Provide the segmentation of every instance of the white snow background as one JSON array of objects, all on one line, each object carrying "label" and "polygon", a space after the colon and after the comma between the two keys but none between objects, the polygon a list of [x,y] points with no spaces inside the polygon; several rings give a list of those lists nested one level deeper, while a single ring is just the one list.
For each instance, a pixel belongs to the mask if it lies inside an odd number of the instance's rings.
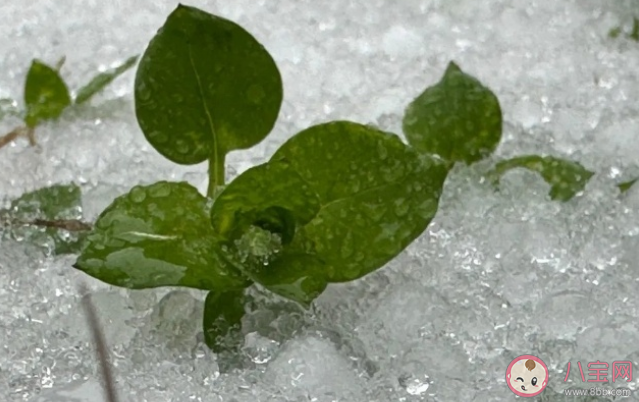
[{"label": "white snow background", "polygon": [[[385,268],[351,284],[331,285],[307,313],[280,299],[265,297],[262,304],[250,307],[244,323],[246,340],[237,371],[219,374],[229,356],[216,356],[203,346],[200,325],[204,292],[171,289],[131,291],[110,287],[71,268],[75,256],[47,257],[34,246],[12,240],[0,241],[0,401],[102,401],[98,367],[76,286],[82,280],[89,283],[112,351],[117,387],[123,401],[270,401],[381,401],[515,401],[503,378],[510,360],[521,354],[541,356],[551,371],[543,401],[565,400],[557,393],[570,386],[588,387],[575,372],[577,362],[633,360],[636,381],[622,386],[639,389],[639,185],[622,196],[614,184],[639,172],[639,44],[622,36],[611,40],[607,31],[621,24],[627,32],[633,15],[639,17],[639,2],[603,0],[453,0],[272,1],[268,0],[194,1],[185,3],[238,22],[266,46],[283,74],[285,98],[275,129],[265,141],[251,150],[232,153],[228,159],[228,179],[265,160],[289,137],[312,124],[340,119],[369,123],[400,134],[403,110],[414,97],[439,80],[450,60],[494,90],[504,111],[504,135],[496,157],[541,153],[572,158],[596,173],[583,193],[566,204],[548,200],[549,186],[536,174],[519,170],[507,174],[498,193],[480,177],[485,164],[455,168],[447,181],[438,214],[425,233]],[[36,148],[21,139],[0,150],[0,199],[7,200],[43,186],[74,181],[82,186],[85,217],[91,220],[118,195],[135,185],[162,180],[186,180],[205,191],[206,165],[183,167],[166,161],[146,143],[133,115],[133,70],[84,107],[66,112],[61,120],[38,127]],[[178,2],[174,1],[72,0],[1,0],[0,11],[0,96],[21,100],[25,74],[33,57],[51,64],[66,55],[62,75],[76,90],[96,73],[141,52]],[[0,133],[9,132],[19,121],[8,118],[0,122]],[[563,383],[567,362],[572,362],[571,382]]]}]

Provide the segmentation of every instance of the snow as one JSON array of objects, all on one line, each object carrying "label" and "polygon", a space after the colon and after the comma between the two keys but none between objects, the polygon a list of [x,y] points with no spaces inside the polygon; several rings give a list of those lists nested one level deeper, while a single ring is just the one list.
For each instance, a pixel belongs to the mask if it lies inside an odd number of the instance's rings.
[{"label": "snow", "polygon": [[[371,124],[399,133],[404,107],[427,86],[438,81],[450,59],[491,88],[500,99],[505,119],[503,140],[496,153],[500,158],[537,152],[569,157],[597,173],[582,195],[565,204],[547,200],[549,186],[533,172],[514,171],[505,176],[497,193],[480,177],[490,164],[455,168],[447,183],[438,214],[426,233],[385,268],[354,283],[330,286],[308,313],[280,300],[266,297],[245,316],[245,345],[241,357],[217,356],[203,347],[200,326],[203,292],[170,289],[128,291],[107,286],[72,269],[73,256],[47,257],[38,248],[12,240],[0,240],[0,400],[12,402],[99,401],[100,376],[76,287],[81,280],[90,284],[111,350],[118,390],[123,401],[511,401],[514,397],[505,384],[505,370],[512,359],[525,353],[540,356],[550,368],[550,384],[543,395],[550,400],[568,386],[585,386],[574,371],[577,362],[631,360],[639,368],[639,269],[636,264],[639,241],[639,186],[620,196],[613,181],[638,173],[639,129],[639,43],[624,38],[610,39],[607,31],[639,15],[639,1],[557,0],[506,1],[382,0],[340,2],[220,0],[194,1],[192,5],[236,21],[255,35],[272,54],[282,73],[286,97],[276,127],[267,140],[252,150],[232,153],[228,159],[228,179],[269,157],[290,135],[313,124],[340,118]],[[35,188],[74,181],[82,186],[85,216],[92,220],[116,196],[137,185],[164,179],[186,180],[205,191],[206,166],[178,166],[165,160],[146,143],[134,118],[132,99],[133,74],[129,72],[86,106],[37,129],[38,146],[31,148],[24,139],[0,150],[0,198],[10,199]],[[0,98],[11,97],[21,102],[24,76],[33,56],[51,64],[66,55],[62,74],[75,90],[97,72],[140,52],[176,5],[176,1],[63,1],[2,1],[0,32]],[[19,122],[9,116],[0,122],[0,134],[12,130]],[[563,383],[568,362],[572,362],[571,382]],[[639,399],[638,379],[628,385]]]}]

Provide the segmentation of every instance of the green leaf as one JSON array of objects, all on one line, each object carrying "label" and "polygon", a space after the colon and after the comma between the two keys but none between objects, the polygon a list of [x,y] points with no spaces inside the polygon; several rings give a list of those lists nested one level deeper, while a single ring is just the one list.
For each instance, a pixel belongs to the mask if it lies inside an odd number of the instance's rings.
[{"label": "green leaf", "polygon": [[608,36],[613,39],[614,39],[618,38],[622,31],[622,28],[620,27],[617,27],[613,28],[609,31]]},{"label": "green leaf", "polygon": [[290,243],[292,239],[296,228],[305,225],[316,215],[320,207],[319,200],[317,196],[304,181],[300,175],[291,168],[289,164],[284,162],[276,161],[254,167],[248,170],[231,182],[217,198],[211,211],[211,217],[213,226],[219,234],[229,240],[238,240],[252,224],[280,235],[284,244]]},{"label": "green leaf", "polygon": [[75,101],[76,104],[81,104],[87,101],[92,97],[103,89],[119,76],[135,65],[139,56],[132,56],[125,61],[122,65],[97,75],[88,83],[79,89],[76,96]]},{"label": "green leaf", "polygon": [[71,104],[71,100],[67,86],[56,70],[45,64],[34,59],[27,74],[25,86],[25,95],[26,114],[25,121],[28,127],[35,127],[40,121],[58,118],[66,107]]},{"label": "green leaf", "polygon": [[463,162],[470,164],[486,157],[495,150],[501,138],[502,130],[502,114],[498,99],[492,92],[473,77],[464,73],[455,63],[451,62],[439,83],[427,89],[408,106],[403,121],[403,130],[410,144],[421,151],[437,155],[450,162]]},{"label": "green leaf", "polygon": [[[304,273],[320,271],[329,282],[341,282],[357,279],[381,267],[398,254],[424,231],[436,212],[441,191],[448,171],[445,166],[427,155],[421,155],[401,142],[397,136],[355,123],[339,121],[315,126],[299,133],[284,144],[273,156],[272,161],[282,161],[299,174],[307,185],[319,197],[320,207],[313,219],[296,231],[293,243],[284,246],[282,254],[269,265],[268,269],[297,270]],[[291,192],[291,197],[298,196],[300,189],[297,194]]]},{"label": "green leaf", "polygon": [[[147,139],[156,150],[170,160],[182,164],[194,164],[209,160],[214,169],[223,168],[224,157],[229,151],[251,147],[261,141],[271,130],[276,120],[282,100],[282,82],[278,69],[270,55],[256,39],[235,23],[191,7],[179,5],[170,15],[164,25],[150,43],[139,64],[135,82],[135,103],[138,122]],[[215,178],[224,177],[218,172],[213,172]]]},{"label": "green leaf", "polygon": [[119,197],[100,215],[75,266],[88,274],[113,285],[136,289],[166,286],[182,286],[208,290],[226,291],[243,288],[249,284],[233,267],[228,261],[209,222],[206,200],[196,189],[188,184],[162,181],[151,185],[134,187],[129,193]]},{"label": "green leaf", "polygon": [[503,175],[510,170],[516,168],[525,168],[532,171],[538,172],[551,187],[549,194],[552,200],[567,201],[574,197],[577,193],[583,191],[587,183],[594,174],[594,173],[586,169],[579,163],[550,156],[543,157],[536,155],[529,155],[514,158],[504,161],[498,163],[490,174],[493,178],[493,182],[498,182]]},{"label": "green leaf", "polygon": [[250,278],[276,294],[297,302],[306,308],[310,308],[311,302],[325,290],[329,281],[327,277],[327,264],[311,251],[309,246],[305,249],[301,244],[292,244],[283,248],[281,252],[267,264],[260,266],[254,264],[250,266]]},{"label": "green leaf", "polygon": [[217,292],[213,291],[209,292],[205,300],[203,320],[203,326],[205,342],[210,349],[217,353],[236,350],[242,345],[243,341],[241,334],[241,321],[245,313],[244,307],[245,299],[243,290],[234,290],[226,292]]},{"label": "green leaf", "polygon": [[11,203],[11,209],[17,210],[26,216],[38,217],[51,220],[58,219],[79,219],[81,211],[81,189],[76,185],[72,183],[67,185],[55,185],[26,193]]},{"label": "green leaf", "polygon": [[31,243],[43,245],[51,250],[53,254],[65,254],[78,252],[85,237],[84,233],[72,233],[52,227],[40,227],[25,224],[37,220],[55,221],[62,220],[82,219],[81,189],[73,183],[65,185],[55,185],[26,193],[12,201],[8,210],[0,211],[0,214],[5,215],[9,221],[15,223],[11,229],[11,235],[18,238],[23,238]]},{"label": "green leaf", "polygon": [[272,161],[248,170],[231,182],[217,198],[211,211],[211,218],[213,226],[220,236],[227,240],[228,247],[236,250],[237,265],[243,273],[272,291],[306,306],[325,289],[327,283],[324,277],[323,264],[294,247],[281,248],[292,242],[296,231],[314,218],[320,208],[318,196],[301,177],[284,161]]},{"label": "green leaf", "polygon": [[631,180],[620,183],[617,185],[621,193],[624,193],[628,191],[639,179],[639,178],[636,178]]},{"label": "green leaf", "polygon": [[[401,142],[396,136],[351,122],[333,122],[312,127],[296,135],[280,148],[268,163],[246,171],[226,187],[216,200],[212,210],[213,227],[236,249],[237,265],[248,277],[273,291],[306,306],[325,289],[328,282],[341,282],[357,279],[384,265],[423,232],[437,210],[438,200],[447,172],[446,167],[427,155],[421,155]],[[269,234],[277,235],[280,242],[273,241]]]},{"label": "green leaf", "polygon": [[635,41],[639,41],[639,19],[635,17],[633,17],[633,25],[631,33],[629,34],[629,38]]}]

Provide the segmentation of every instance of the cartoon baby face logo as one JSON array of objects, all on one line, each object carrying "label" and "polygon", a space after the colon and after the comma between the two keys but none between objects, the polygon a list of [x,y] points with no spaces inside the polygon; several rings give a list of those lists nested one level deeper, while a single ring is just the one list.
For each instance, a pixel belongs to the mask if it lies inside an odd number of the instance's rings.
[{"label": "cartoon baby face logo", "polygon": [[546,388],[548,381],[548,371],[547,367],[542,360],[535,356],[529,355],[525,355],[515,358],[509,365],[506,372],[506,381],[508,386],[516,395],[524,397],[532,397],[540,394]]}]

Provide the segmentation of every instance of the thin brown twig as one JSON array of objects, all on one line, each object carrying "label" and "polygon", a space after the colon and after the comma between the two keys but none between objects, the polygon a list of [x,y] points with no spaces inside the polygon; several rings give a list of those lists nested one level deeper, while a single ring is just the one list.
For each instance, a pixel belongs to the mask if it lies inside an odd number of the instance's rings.
[{"label": "thin brown twig", "polygon": [[95,308],[92,302],[86,285],[82,282],[78,287],[80,292],[83,296],[83,306],[88,323],[92,333],[93,341],[96,347],[96,353],[99,360],[104,381],[104,389],[107,402],[118,402],[117,393],[115,387],[115,383],[109,362],[109,355],[106,343],[97,315]]},{"label": "thin brown twig", "polygon": [[15,128],[10,132],[4,136],[0,137],[0,148],[4,147],[16,139],[21,136],[26,136],[31,146],[35,146],[36,142],[34,128],[24,126],[20,126]]},{"label": "thin brown twig", "polygon": [[48,227],[60,229],[72,232],[87,231],[92,229],[92,225],[88,223],[76,219],[64,220],[51,220],[35,219],[34,221],[25,223],[28,224],[38,226]]},{"label": "thin brown twig", "polygon": [[21,135],[24,128],[25,127],[18,127],[13,130],[7,134],[1,137],[0,138],[0,148],[2,148],[16,139]]},{"label": "thin brown twig", "polygon": [[14,219],[8,219],[3,222],[6,225],[17,225],[26,226],[30,225],[42,227],[47,227],[65,230],[71,232],[75,232],[88,231],[92,229],[92,224],[76,219],[69,219],[67,220],[63,219],[55,220],[35,219],[31,221],[26,221],[13,218]]}]

